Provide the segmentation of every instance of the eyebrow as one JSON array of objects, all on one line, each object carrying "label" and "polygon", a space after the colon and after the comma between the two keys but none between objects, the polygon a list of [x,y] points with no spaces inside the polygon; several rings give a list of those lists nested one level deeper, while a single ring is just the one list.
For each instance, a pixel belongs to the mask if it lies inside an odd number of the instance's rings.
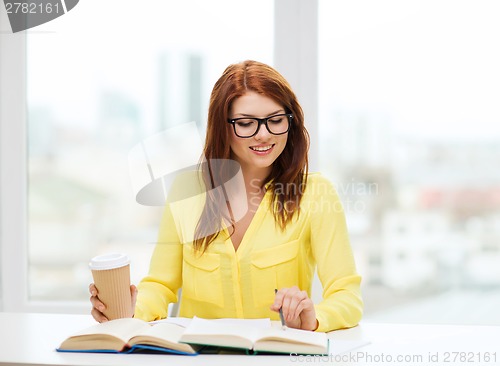
[{"label": "eyebrow", "polygon": [[[239,113],[235,113],[235,116],[239,116],[252,118],[256,118],[255,115],[251,114]],[[286,112],[283,110],[285,109],[280,109],[278,110],[270,113],[266,116],[269,117],[278,114]]]}]

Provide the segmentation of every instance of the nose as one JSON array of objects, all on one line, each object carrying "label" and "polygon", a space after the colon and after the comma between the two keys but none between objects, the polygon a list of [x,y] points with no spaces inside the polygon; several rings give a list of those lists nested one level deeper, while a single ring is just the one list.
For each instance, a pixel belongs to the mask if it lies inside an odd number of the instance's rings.
[{"label": "nose", "polygon": [[258,129],[257,133],[254,136],[255,139],[260,140],[265,140],[269,138],[271,134],[269,132],[265,124],[266,123],[260,123]]}]

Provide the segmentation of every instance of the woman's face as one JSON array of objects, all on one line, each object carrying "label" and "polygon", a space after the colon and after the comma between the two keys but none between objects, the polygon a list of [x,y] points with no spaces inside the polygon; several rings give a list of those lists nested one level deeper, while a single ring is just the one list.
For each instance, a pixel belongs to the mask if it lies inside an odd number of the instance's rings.
[{"label": "woman's face", "polygon": [[[232,152],[232,157],[239,162],[243,170],[264,170],[264,175],[270,172],[272,165],[284,149],[287,141],[288,133],[277,135],[272,135],[262,123],[259,128],[258,133],[249,138],[241,138],[236,135],[233,128],[231,126],[231,139],[230,144]],[[284,107],[270,98],[252,91],[250,91],[233,101],[229,116],[232,119],[244,117],[249,117],[264,118],[279,114],[285,113]]]}]

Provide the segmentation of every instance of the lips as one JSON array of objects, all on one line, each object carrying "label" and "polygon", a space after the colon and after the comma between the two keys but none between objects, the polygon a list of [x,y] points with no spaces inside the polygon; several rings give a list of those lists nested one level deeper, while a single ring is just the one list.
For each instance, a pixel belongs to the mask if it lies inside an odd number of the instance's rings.
[{"label": "lips", "polygon": [[274,145],[273,143],[272,145],[260,146],[251,146],[250,149],[256,152],[266,152],[270,150]]}]

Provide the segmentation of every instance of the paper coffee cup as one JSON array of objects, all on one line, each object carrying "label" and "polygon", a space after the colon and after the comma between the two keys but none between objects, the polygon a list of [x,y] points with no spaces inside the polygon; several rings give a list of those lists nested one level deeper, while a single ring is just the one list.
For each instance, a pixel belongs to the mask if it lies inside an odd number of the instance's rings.
[{"label": "paper coffee cup", "polygon": [[127,255],[119,253],[109,253],[92,258],[89,264],[93,277],[95,286],[97,287],[99,300],[107,307],[103,313],[109,320],[123,318],[132,317],[133,313],[131,306],[130,279],[130,260]]}]

